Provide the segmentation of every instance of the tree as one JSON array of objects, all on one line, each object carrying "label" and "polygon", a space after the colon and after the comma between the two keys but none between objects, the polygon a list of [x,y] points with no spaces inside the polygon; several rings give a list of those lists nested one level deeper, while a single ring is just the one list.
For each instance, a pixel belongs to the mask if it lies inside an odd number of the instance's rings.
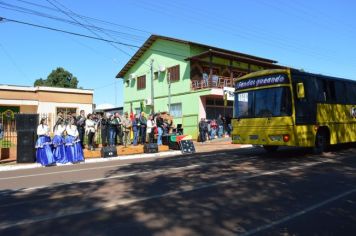
[{"label": "tree", "polygon": [[73,88],[77,88],[79,82],[77,78],[63,68],[59,67],[57,68],[51,72],[45,80],[41,78],[36,80],[34,83],[34,86],[43,86],[54,87]]}]

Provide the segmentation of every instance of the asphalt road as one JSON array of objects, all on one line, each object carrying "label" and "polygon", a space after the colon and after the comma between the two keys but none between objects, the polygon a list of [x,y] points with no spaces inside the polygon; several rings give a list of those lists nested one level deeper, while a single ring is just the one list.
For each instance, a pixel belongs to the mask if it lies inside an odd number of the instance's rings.
[{"label": "asphalt road", "polygon": [[269,156],[260,148],[230,150],[167,158],[109,162],[13,171],[9,172],[0,172],[0,235],[236,235],[356,235],[356,149],[349,147],[339,147],[323,155],[312,155],[305,149],[286,149]]}]

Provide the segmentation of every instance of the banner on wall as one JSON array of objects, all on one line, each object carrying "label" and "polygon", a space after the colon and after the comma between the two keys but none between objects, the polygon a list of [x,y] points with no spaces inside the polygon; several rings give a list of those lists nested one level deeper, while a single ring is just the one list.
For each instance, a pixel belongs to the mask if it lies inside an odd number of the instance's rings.
[{"label": "banner on wall", "polygon": [[234,93],[235,89],[230,87],[224,87],[223,90],[223,94],[225,99],[226,97],[226,100],[230,101],[234,101]]}]

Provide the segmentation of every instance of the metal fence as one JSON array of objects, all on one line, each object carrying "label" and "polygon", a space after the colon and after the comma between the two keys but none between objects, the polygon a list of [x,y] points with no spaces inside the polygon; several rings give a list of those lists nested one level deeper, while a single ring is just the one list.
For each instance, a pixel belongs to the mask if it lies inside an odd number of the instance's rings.
[{"label": "metal fence", "polygon": [[6,114],[2,114],[0,118],[0,124],[2,132],[2,137],[0,140],[0,148],[9,148],[13,146],[16,146],[17,142],[16,124],[15,119],[15,113],[13,113],[9,115]]},{"label": "metal fence", "polygon": [[[0,141],[0,159],[16,159],[17,151],[17,138],[16,119],[15,121],[16,112],[11,114],[4,114],[0,115],[0,126],[1,130]],[[39,113],[39,121],[43,118],[47,118],[48,125],[50,129],[50,134],[52,138],[54,135],[53,128],[57,119],[57,115],[53,113]],[[101,130],[99,127],[95,135],[95,146],[99,146],[102,142],[101,135]],[[84,135],[84,144],[88,144],[88,139],[87,135]],[[64,118],[67,119],[66,115]],[[36,129],[36,127],[33,128]]]},{"label": "metal fence", "polygon": [[[15,114],[12,116],[6,116],[4,115],[0,117],[0,125],[3,132],[2,135],[2,139],[0,136],[0,148],[8,148],[13,147],[17,145],[17,136]],[[53,113],[40,113],[39,116],[39,122],[42,118],[46,118],[50,129],[50,134],[52,138],[54,135],[53,128],[57,119],[57,115]],[[101,131],[100,127],[99,127],[95,135],[95,140],[94,140],[96,144],[101,144],[102,142],[101,135]],[[86,145],[87,141],[87,135],[85,135],[84,142]],[[64,118],[67,119],[66,115]]]}]

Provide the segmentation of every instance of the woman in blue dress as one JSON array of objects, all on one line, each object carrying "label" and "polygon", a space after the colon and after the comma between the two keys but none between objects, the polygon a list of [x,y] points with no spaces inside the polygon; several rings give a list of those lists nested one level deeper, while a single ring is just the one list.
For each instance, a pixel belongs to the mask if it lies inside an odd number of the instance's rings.
[{"label": "woman in blue dress", "polygon": [[45,166],[50,166],[56,163],[52,152],[51,145],[51,139],[49,135],[49,128],[47,124],[46,118],[42,118],[40,122],[40,124],[37,128],[37,132],[38,138],[36,144],[36,161],[42,165]]},{"label": "woman in blue dress", "polygon": [[66,132],[67,134],[65,138],[65,150],[68,161],[73,162],[71,163],[76,163],[84,161],[84,157],[82,148],[80,143],[79,134],[77,127],[75,124],[75,120],[76,119],[72,118],[66,128]]},{"label": "woman in blue dress", "polygon": [[59,163],[64,164],[69,162],[66,156],[64,142],[64,132],[66,129],[66,127],[63,119],[62,119],[58,121],[54,128],[54,135],[55,135],[52,141],[53,147],[54,147],[53,151],[53,155],[56,162]]}]

